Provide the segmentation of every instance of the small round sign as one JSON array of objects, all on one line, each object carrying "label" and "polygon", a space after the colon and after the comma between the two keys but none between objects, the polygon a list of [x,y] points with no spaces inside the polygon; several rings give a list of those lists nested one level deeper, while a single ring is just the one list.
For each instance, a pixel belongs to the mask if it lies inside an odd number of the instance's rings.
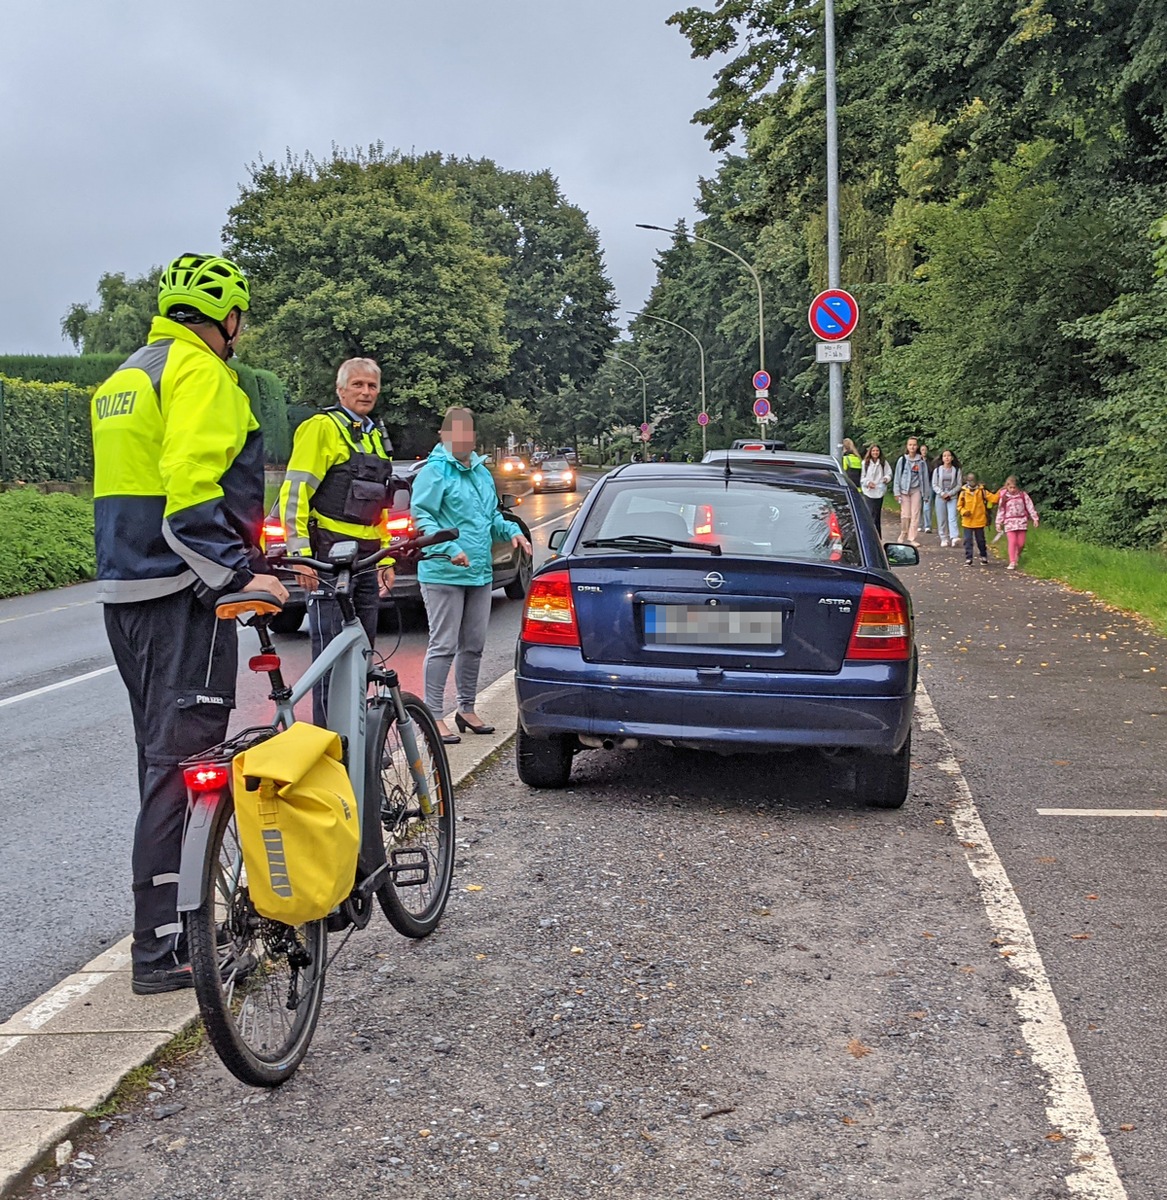
[{"label": "small round sign", "polygon": [[704,427],[708,425],[710,421],[709,413],[702,411],[697,415],[697,422],[700,426]]},{"label": "small round sign", "polygon": [[769,373],[763,370],[755,372],[752,379],[753,385],[756,390],[764,390],[769,388],[771,380]]},{"label": "small round sign", "polygon": [[811,303],[808,314],[810,328],[817,338],[827,342],[845,340],[854,332],[859,318],[859,308],[854,296],[842,289],[830,289],[818,294]]},{"label": "small round sign", "polygon": [[643,423],[639,426],[641,434],[648,434],[651,428],[648,423]]},{"label": "small round sign", "polygon": [[758,398],[753,405],[753,411],[755,416],[760,419],[764,418],[770,415],[771,407],[769,400],[762,398]]}]

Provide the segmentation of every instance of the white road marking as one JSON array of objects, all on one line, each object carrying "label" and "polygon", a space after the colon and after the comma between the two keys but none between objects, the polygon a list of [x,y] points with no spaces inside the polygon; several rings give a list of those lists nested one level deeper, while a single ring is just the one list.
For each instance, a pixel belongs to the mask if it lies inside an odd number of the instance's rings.
[{"label": "white road marking", "polygon": [[1095,809],[1077,808],[1037,808],[1036,812],[1040,815],[1060,816],[1105,817],[1144,817],[1167,818],[1167,809],[1121,809],[1099,808]]},{"label": "white road marking", "polygon": [[42,695],[82,682],[108,674],[116,670],[115,664],[102,668],[8,697],[0,700],[0,708]]},{"label": "white road marking", "polygon": [[8,623],[67,610],[75,607],[90,606],[95,604],[95,600],[86,600],[52,607],[45,609],[9,617],[0,618],[0,624]]},{"label": "white road marking", "polygon": [[0,1027],[0,1037],[9,1033],[21,1035],[30,1033],[40,1028],[53,1018],[63,1012],[109,977],[109,972],[93,972],[79,975],[67,982],[62,982],[25,1009],[16,1014]]},{"label": "white road marking", "polygon": [[1006,961],[1018,976],[1018,984],[1010,989],[1033,1060],[1047,1076],[1046,1109],[1051,1128],[1064,1136],[1076,1168],[1065,1178],[1070,1193],[1093,1200],[1125,1200],[1127,1195],[1101,1129],[1081,1067],[1023,909],[978,812],[971,793],[929,695],[921,683],[915,702],[920,729],[938,735],[943,753],[937,766],[951,778],[957,796],[951,822],[965,849],[966,860],[977,883],[989,922],[1008,955]]}]

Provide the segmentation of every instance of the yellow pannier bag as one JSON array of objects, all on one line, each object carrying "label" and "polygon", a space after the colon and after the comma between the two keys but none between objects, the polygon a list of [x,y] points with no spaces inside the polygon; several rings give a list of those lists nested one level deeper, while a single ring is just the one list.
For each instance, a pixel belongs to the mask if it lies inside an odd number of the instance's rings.
[{"label": "yellow pannier bag", "polygon": [[355,881],[360,837],[356,799],[342,760],[342,746],[338,733],[298,721],[284,731],[236,756],[233,762],[235,811],[250,898],[259,915],[293,926],[324,917],[350,894]]}]

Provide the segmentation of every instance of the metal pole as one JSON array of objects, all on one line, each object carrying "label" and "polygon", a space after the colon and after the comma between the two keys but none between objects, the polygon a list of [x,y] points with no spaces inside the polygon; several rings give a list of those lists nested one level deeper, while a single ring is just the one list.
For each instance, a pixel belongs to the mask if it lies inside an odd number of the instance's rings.
[{"label": "metal pole", "polygon": [[[701,406],[700,410],[703,414],[706,410],[705,359],[705,354],[703,345],[699,338],[688,328],[673,321],[649,313],[632,314],[669,325],[684,332],[696,342],[700,355],[700,384]],[[703,456],[706,449],[706,426],[702,424]]]},{"label": "metal pole", "polygon": [[[642,384],[642,410],[643,414],[642,423],[647,425],[647,382],[644,373],[632,363],[613,352],[606,352],[607,356],[620,363],[632,369],[640,376]],[[642,443],[647,446],[647,441]]]},{"label": "metal pole", "polygon": [[[834,14],[834,0],[824,0],[825,47],[827,215],[828,267],[828,288],[841,287],[840,270],[838,147],[836,89],[836,56]],[[841,462],[844,418],[842,363],[831,362],[829,366],[829,453]]]}]

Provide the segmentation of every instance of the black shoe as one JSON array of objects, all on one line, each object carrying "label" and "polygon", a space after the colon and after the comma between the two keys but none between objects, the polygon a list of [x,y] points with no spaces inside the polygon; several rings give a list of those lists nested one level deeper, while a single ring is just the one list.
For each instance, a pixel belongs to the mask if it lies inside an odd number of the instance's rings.
[{"label": "black shoe", "polygon": [[461,737],[457,734],[445,734],[441,735],[442,744],[457,744],[461,742]]},{"label": "black shoe", "polygon": [[134,969],[131,986],[134,994],[141,995],[159,994],[193,987],[193,973],[189,962],[175,966],[150,969]]},{"label": "black shoe", "polygon": [[459,731],[464,732],[470,732],[479,735],[487,735],[495,732],[495,728],[493,725],[481,724],[475,724],[467,720],[459,713],[455,713],[455,724]]}]

